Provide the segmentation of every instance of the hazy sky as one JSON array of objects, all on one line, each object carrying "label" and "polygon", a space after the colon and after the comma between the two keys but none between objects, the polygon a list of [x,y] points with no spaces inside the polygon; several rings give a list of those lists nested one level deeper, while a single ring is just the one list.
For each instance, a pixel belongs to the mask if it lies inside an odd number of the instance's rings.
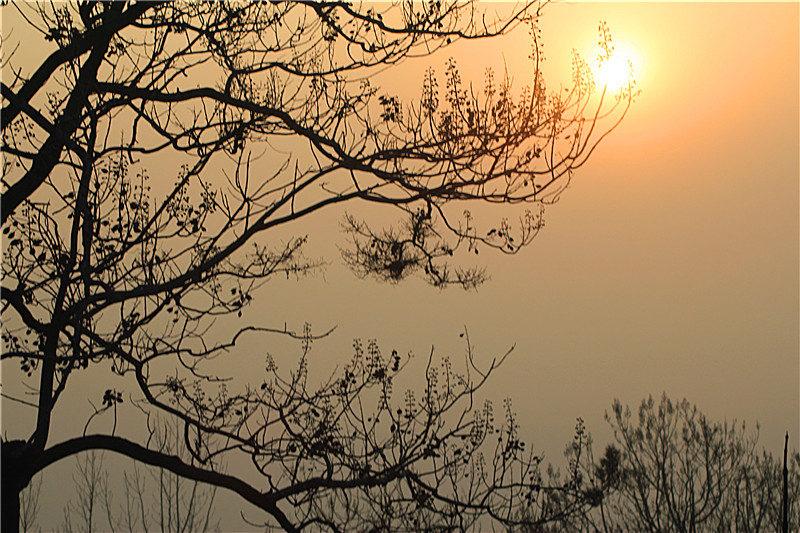
[{"label": "hazy sky", "polygon": [[[490,387],[490,397],[510,396],[535,445],[557,462],[579,415],[601,443],[610,436],[602,415],[616,396],[633,407],[649,394],[689,399],[713,419],[760,421],[762,445],[778,451],[788,429],[792,446],[799,447],[800,373],[798,334],[798,120],[798,4],[570,3],[548,6],[541,21],[548,67],[555,77],[568,71],[573,46],[591,59],[599,21],[607,20],[615,42],[638,51],[637,76],[642,93],[625,121],[578,173],[560,201],[546,211],[546,227],[530,247],[513,258],[484,254],[477,259],[488,267],[493,279],[476,292],[434,290],[415,280],[393,286],[357,279],[335,260],[324,277],[273,287],[276,303],[267,313],[276,320],[339,327],[326,346],[347,348],[352,337],[377,338],[384,346],[424,356],[433,344],[438,354],[463,355],[459,334],[466,325],[479,354],[486,362],[516,343],[516,350]],[[474,67],[479,85],[485,61],[501,69],[504,59],[511,74],[528,52],[524,30],[499,46],[448,50],[464,68]],[[337,240],[312,233],[311,249],[335,256]],[[336,214],[319,216],[317,227],[336,223]],[[447,55],[433,60],[441,70]]]},{"label": "hazy sky", "polygon": [[[322,213],[309,222],[309,256],[324,256],[331,262],[323,276],[270,283],[258,296],[256,313],[266,324],[300,328],[306,320],[317,330],[338,326],[330,338],[317,344],[310,362],[328,366],[347,362],[353,337],[376,338],[385,350],[413,351],[421,361],[432,348],[458,363],[465,349],[459,334],[467,327],[478,357],[485,364],[515,344],[515,352],[485,390],[488,398],[511,397],[527,438],[556,463],[579,415],[601,445],[611,436],[602,417],[615,397],[635,407],[647,394],[686,397],[714,420],[735,419],[761,422],[761,444],[777,452],[788,429],[791,447],[800,449],[799,237],[799,110],[798,4],[566,3],[548,6],[541,21],[551,85],[568,72],[572,47],[592,58],[599,20],[607,21],[615,41],[638,52],[637,77],[642,93],[625,121],[580,171],[558,203],[546,210],[546,226],[531,246],[512,258],[483,252],[475,261],[488,267],[492,280],[475,292],[439,291],[413,279],[395,286],[357,278],[340,263],[337,247],[344,237],[326,229],[337,225],[341,212]],[[506,67],[521,85],[525,80],[521,67],[529,46],[524,28],[516,35],[480,49],[457,46],[432,59],[441,72],[449,54],[481,85],[484,66]],[[386,71],[383,77],[418,94],[418,79],[411,75],[431,63],[423,62]],[[412,377],[422,378],[422,368],[411,367]]]},{"label": "hazy sky", "polygon": [[[547,6],[541,21],[550,84],[568,83],[571,48],[593,59],[599,21],[607,21],[616,43],[637,52],[637,77],[642,93],[625,121],[577,174],[559,202],[546,210],[546,226],[531,246],[513,257],[482,253],[476,261],[488,267],[493,279],[476,292],[437,291],[414,279],[395,286],[357,279],[336,260],[337,238],[310,231],[312,249],[334,258],[324,278],[290,281],[271,288],[274,303],[265,316],[292,324],[310,321],[317,330],[336,324],[339,329],[314,352],[323,359],[338,351],[346,358],[352,337],[377,338],[385,350],[413,351],[422,361],[433,346],[439,356],[463,357],[464,345],[459,335],[466,325],[478,356],[486,363],[514,344],[515,350],[485,391],[498,407],[503,396],[511,397],[527,438],[557,465],[580,416],[602,450],[612,435],[603,417],[615,397],[634,408],[648,395],[686,398],[713,420],[745,420],[750,428],[761,425],[759,444],[776,453],[782,450],[784,432],[790,432],[790,447],[800,448],[799,181],[800,114],[798,4],[567,3]],[[519,85],[523,83],[529,43],[524,30],[492,47],[475,44],[449,50],[432,61],[440,71],[451,54],[480,88],[484,66],[506,67]],[[317,228],[337,224],[338,213],[326,213],[313,222]],[[401,67],[386,74],[398,85],[408,83]]]}]

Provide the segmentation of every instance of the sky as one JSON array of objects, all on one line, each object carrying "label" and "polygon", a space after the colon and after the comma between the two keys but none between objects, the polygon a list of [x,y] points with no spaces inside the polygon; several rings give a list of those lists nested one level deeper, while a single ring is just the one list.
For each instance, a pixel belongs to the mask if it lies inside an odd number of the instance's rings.
[{"label": "sky", "polygon": [[[336,326],[335,332],[315,345],[309,364],[323,370],[348,361],[353,338],[377,339],[384,351],[414,352],[418,364],[409,366],[410,379],[424,375],[422,365],[429,351],[463,361],[465,327],[480,365],[515,348],[482,393],[499,405],[502,398],[510,396],[527,440],[557,464],[579,416],[600,445],[612,438],[603,416],[615,398],[633,407],[649,395],[688,399],[713,420],[746,420],[750,426],[760,422],[760,444],[777,453],[788,430],[791,448],[800,448],[800,265],[798,228],[800,117],[798,3],[564,3],[547,6],[540,22],[549,84],[568,83],[571,48],[592,59],[599,21],[606,21],[618,46],[636,51],[636,76],[641,93],[624,122],[577,173],[558,203],[545,210],[546,226],[530,246],[513,257],[484,253],[476,261],[487,268],[492,279],[476,291],[437,290],[414,278],[395,286],[358,278],[340,262],[338,249],[345,237],[329,230],[337,226],[342,212],[324,212],[308,221],[309,256],[325,257],[329,263],[322,276],[277,281],[265,287],[253,309],[270,325],[299,328],[308,321],[317,332]],[[481,84],[484,66],[505,67],[523,85],[529,44],[523,29],[491,46],[458,44],[424,63],[401,65],[381,74],[383,80],[418,95],[418,78],[410,74],[431,64],[443,72],[447,56],[455,57],[467,77]]]},{"label": "sky", "polygon": [[[779,455],[788,430],[791,448],[800,448],[800,263],[799,250],[800,117],[798,3],[564,3],[546,6],[541,22],[548,84],[569,83],[571,49],[576,48],[588,61],[594,58],[599,21],[607,21],[616,46],[636,53],[635,73],[641,93],[626,119],[577,173],[557,204],[545,209],[546,226],[529,247],[512,257],[484,252],[476,264],[486,266],[492,279],[476,291],[437,290],[414,278],[394,286],[356,277],[336,258],[343,236],[321,235],[318,228],[336,226],[341,213],[325,213],[309,222],[310,252],[332,259],[322,277],[286,281],[269,289],[273,303],[263,316],[290,326],[310,322],[316,332],[337,326],[331,337],[315,345],[310,364],[326,369],[349,356],[352,338],[376,338],[385,351],[413,352],[419,365],[408,369],[412,381],[430,352],[462,362],[466,348],[460,334],[467,330],[478,361],[487,366],[513,346],[514,351],[482,392],[499,407],[503,398],[510,397],[526,438],[547,460],[564,467],[563,451],[570,441],[579,416],[601,450],[613,436],[604,416],[616,397],[634,410],[649,395],[689,400],[712,421],[744,421],[751,432],[759,425],[759,446]],[[455,57],[464,77],[480,87],[485,66],[507,70],[517,84],[524,84],[530,43],[524,30],[488,46],[461,43],[421,65],[406,65],[384,73],[389,83],[417,95],[404,68],[417,72],[430,64],[443,71],[447,57]]]},{"label": "sky", "polygon": [[[477,353],[487,362],[514,344],[514,353],[487,388],[488,397],[509,396],[534,444],[557,462],[579,416],[600,443],[611,437],[603,416],[615,397],[634,408],[648,395],[686,398],[713,420],[744,420],[761,425],[760,444],[777,452],[787,431],[795,448],[800,440],[800,367],[798,339],[798,120],[798,4],[568,3],[547,6],[540,23],[550,77],[567,76],[572,47],[592,59],[599,21],[607,21],[615,43],[637,52],[636,76],[641,93],[626,119],[579,171],[558,203],[545,210],[546,227],[529,247],[513,257],[484,254],[479,257],[493,278],[476,291],[435,290],[414,279],[395,286],[357,279],[336,260],[336,240],[322,242],[311,233],[311,249],[334,258],[323,277],[287,283],[274,294],[281,304],[269,310],[275,319],[297,324],[307,321],[320,330],[337,325],[328,345],[347,347],[353,337],[376,338],[383,345],[425,356],[433,345],[438,355],[463,356],[462,332],[466,326]],[[448,49],[463,69],[473,67],[478,84],[486,62],[513,74],[529,51],[524,30],[493,47]],[[329,214],[313,224],[336,224],[336,214]],[[439,55],[431,62],[442,69],[446,56]]]}]

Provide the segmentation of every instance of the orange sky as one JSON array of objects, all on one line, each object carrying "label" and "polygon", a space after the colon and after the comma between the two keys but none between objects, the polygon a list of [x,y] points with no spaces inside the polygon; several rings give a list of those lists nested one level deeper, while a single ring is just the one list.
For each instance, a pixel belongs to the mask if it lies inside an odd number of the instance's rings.
[{"label": "orange sky", "polygon": [[[568,73],[571,47],[592,54],[599,20],[607,20],[615,40],[637,47],[641,61],[638,78],[642,93],[627,119],[578,173],[559,203],[546,210],[547,226],[532,245],[514,258],[480,255],[493,279],[476,293],[436,291],[413,280],[395,287],[357,280],[339,264],[331,265],[324,279],[306,280],[280,288],[293,305],[274,310],[275,320],[339,327],[330,345],[347,347],[352,337],[378,338],[384,345],[425,355],[434,344],[439,355],[464,353],[458,335],[466,324],[481,356],[488,359],[516,343],[516,351],[493,385],[492,396],[510,394],[534,443],[556,462],[570,437],[575,417],[582,416],[601,444],[610,436],[602,416],[615,396],[634,406],[648,394],[687,398],[714,419],[736,419],[762,423],[761,444],[777,451],[788,429],[795,447],[799,447],[800,397],[798,343],[798,4],[571,3],[548,6],[541,21],[549,70]],[[453,48],[433,60],[440,71],[451,54],[480,87],[487,62],[502,72],[504,60],[510,71],[527,54],[525,30],[498,46]],[[320,252],[336,253],[334,242],[314,244]],[[313,305],[327,301],[333,309]]]},{"label": "orange sky", "polygon": [[[571,47],[591,58],[599,21],[606,20],[615,39],[639,50],[638,80],[642,93],[625,121],[577,174],[560,202],[546,210],[546,226],[531,246],[513,258],[482,252],[478,263],[488,266],[492,280],[476,292],[438,291],[413,278],[396,286],[358,279],[341,264],[337,247],[344,239],[318,229],[337,226],[341,212],[321,213],[309,222],[309,257],[324,257],[331,262],[323,276],[269,283],[252,313],[269,324],[299,329],[309,321],[316,331],[339,327],[313,354],[332,366],[347,361],[353,337],[376,338],[386,350],[413,351],[421,364],[434,345],[438,356],[450,355],[458,364],[465,350],[459,334],[467,327],[478,356],[485,364],[514,344],[516,350],[486,390],[499,407],[502,396],[511,396],[527,438],[557,464],[579,415],[602,447],[610,436],[602,415],[616,396],[633,407],[649,394],[686,398],[715,420],[736,419],[762,423],[760,444],[776,452],[790,430],[790,447],[800,448],[800,342],[798,226],[800,119],[799,4],[574,3],[547,6],[541,22],[551,86],[569,69]],[[519,33],[494,44],[459,44],[432,59],[441,74],[450,54],[480,87],[485,65],[502,72],[504,62],[519,83],[524,82],[527,40],[524,27]],[[417,97],[420,73],[430,60],[395,67],[381,76]],[[410,367],[410,379],[422,376],[423,368]]]},{"label": "orange sky", "polygon": [[[543,18],[544,38],[554,49],[556,41],[607,19],[613,34],[637,47],[642,60],[640,82],[643,92],[628,119],[603,147],[550,214],[547,231],[531,250],[531,261],[555,266],[554,275],[561,287],[552,291],[553,304],[574,315],[560,339],[575,339],[573,355],[585,364],[578,390],[607,409],[610,395],[634,404],[647,393],[685,396],[714,418],[736,418],[762,422],[762,445],[778,448],[787,429],[797,448],[800,414],[798,320],[798,120],[798,4],[681,4],[625,3],[556,5]],[[564,343],[553,342],[554,355],[565,349]],[[566,366],[555,364],[554,372],[570,373]],[[571,408],[578,416],[580,400]]]}]

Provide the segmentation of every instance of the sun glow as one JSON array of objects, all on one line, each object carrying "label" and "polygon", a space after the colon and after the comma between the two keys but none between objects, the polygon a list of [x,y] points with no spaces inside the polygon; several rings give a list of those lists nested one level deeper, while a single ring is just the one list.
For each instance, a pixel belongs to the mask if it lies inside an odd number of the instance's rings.
[{"label": "sun glow", "polygon": [[599,88],[607,87],[607,91],[616,92],[623,89],[635,80],[635,75],[639,64],[638,56],[634,50],[626,46],[620,46],[618,43],[614,43],[614,47],[609,55],[599,46],[596,58],[596,67],[593,69],[596,82]]}]

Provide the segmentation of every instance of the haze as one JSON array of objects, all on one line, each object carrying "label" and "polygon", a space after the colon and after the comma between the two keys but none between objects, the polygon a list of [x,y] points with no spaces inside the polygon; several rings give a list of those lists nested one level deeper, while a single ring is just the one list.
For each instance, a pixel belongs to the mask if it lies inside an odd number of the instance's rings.
[{"label": "haze", "polygon": [[[558,83],[552,77],[568,76],[571,47],[590,59],[596,45],[598,21],[607,21],[615,42],[626,43],[638,50],[637,79],[642,92],[628,117],[578,173],[559,202],[545,211],[546,226],[531,246],[514,258],[482,253],[475,261],[487,265],[493,279],[476,292],[436,291],[415,280],[393,286],[357,279],[337,262],[329,266],[323,278],[286,282],[266,311],[271,319],[296,325],[308,320],[318,329],[339,325],[326,347],[346,354],[352,337],[377,338],[384,346],[425,356],[434,344],[438,354],[460,357],[464,350],[459,334],[467,327],[474,345],[487,362],[515,344],[515,352],[496,377],[487,396],[510,396],[534,444],[557,462],[579,415],[600,443],[611,437],[602,416],[616,396],[633,407],[649,394],[689,399],[714,420],[734,419],[761,424],[760,444],[777,452],[787,431],[797,447],[800,412],[798,322],[798,4],[736,4],[580,3],[548,6],[541,21],[551,87]],[[479,85],[487,64],[502,72],[504,62],[518,86],[525,81],[513,68],[523,68],[530,43],[522,30],[496,48],[470,44],[448,51]],[[335,257],[337,240],[312,233],[312,245],[319,255]],[[315,227],[335,227],[339,214],[318,216]],[[439,54],[432,63],[441,70],[447,56]]]},{"label": "haze", "polygon": [[[353,338],[377,339],[385,351],[413,352],[421,364],[431,349],[459,363],[464,354],[464,328],[484,366],[514,345],[514,352],[482,393],[496,401],[511,397],[527,439],[556,464],[579,416],[601,446],[612,437],[602,417],[615,397],[634,407],[648,395],[686,398],[714,420],[734,419],[761,424],[759,445],[777,453],[788,430],[791,448],[800,448],[800,274],[799,229],[800,65],[797,3],[763,4],[623,3],[566,3],[547,6],[541,19],[548,85],[568,84],[571,48],[592,60],[600,21],[607,21],[615,42],[637,51],[636,78],[642,92],[626,119],[577,174],[559,202],[545,210],[546,226],[531,246],[512,257],[482,252],[474,261],[487,267],[492,279],[477,291],[435,290],[416,279],[393,285],[358,279],[339,261],[341,211],[323,212],[308,220],[309,256],[330,260],[323,276],[278,281],[265,287],[248,313],[269,325],[299,329],[308,321],[316,332],[338,327],[327,339],[317,342],[310,361],[321,375],[348,359]],[[497,42],[460,43],[432,57],[384,71],[381,81],[408,97],[418,98],[422,69],[432,65],[442,72],[449,55],[456,58],[465,78],[481,85],[485,67],[508,71],[517,86],[524,85],[529,41],[524,28]],[[53,483],[69,464],[45,472],[46,483]],[[263,367],[263,347],[254,345],[253,367]],[[421,376],[424,368],[411,366],[408,380]],[[225,505],[244,505],[236,499],[224,499]],[[230,528],[242,527],[239,522],[222,522]],[[281,348],[268,348],[278,358]]]}]

